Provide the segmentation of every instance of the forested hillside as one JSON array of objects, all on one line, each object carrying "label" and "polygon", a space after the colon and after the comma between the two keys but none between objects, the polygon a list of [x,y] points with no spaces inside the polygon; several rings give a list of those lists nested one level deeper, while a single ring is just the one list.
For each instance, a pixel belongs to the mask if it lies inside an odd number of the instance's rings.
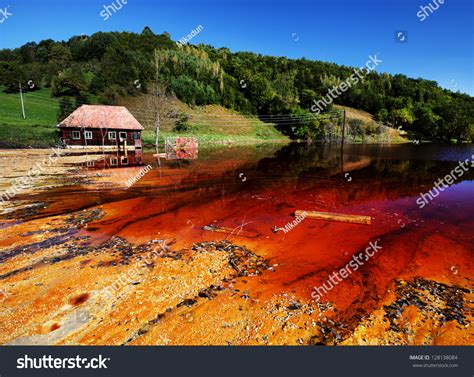
[{"label": "forested hillside", "polygon": [[[351,76],[354,68],[325,62],[267,56],[245,52],[232,53],[228,48],[216,48],[206,45],[186,45],[179,47],[166,32],[157,36],[148,27],[140,34],[121,32],[101,32],[88,36],[76,36],[66,41],[44,40],[38,43],[28,43],[18,48],[0,50],[0,85],[6,86],[6,92],[17,92],[20,82],[24,90],[37,90],[50,87],[54,97],[61,97],[59,118],[63,117],[81,103],[96,102],[114,105],[121,97],[139,95],[150,91],[152,84],[159,84],[168,95],[173,95],[189,105],[219,104],[244,113],[261,115],[261,119],[277,121],[282,114],[295,122],[280,122],[281,131],[292,137],[318,138],[318,128],[324,120],[313,116],[310,109],[314,102],[327,94],[328,90]],[[474,140],[474,98],[440,88],[436,82],[399,75],[371,72],[365,79],[336,98],[335,103],[364,110],[374,115],[375,119],[393,127],[416,132],[431,140],[461,142]]]}]

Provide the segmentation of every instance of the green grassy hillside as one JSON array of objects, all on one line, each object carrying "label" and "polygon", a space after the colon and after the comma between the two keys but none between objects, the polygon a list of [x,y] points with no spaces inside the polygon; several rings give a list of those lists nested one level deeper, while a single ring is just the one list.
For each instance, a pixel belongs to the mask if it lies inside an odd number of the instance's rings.
[{"label": "green grassy hillside", "polygon": [[[24,146],[45,147],[53,145],[58,141],[59,133],[56,127],[59,107],[59,99],[51,96],[51,90],[45,88],[24,94],[24,100],[26,120],[22,116],[20,95],[18,93],[6,94],[0,86],[0,147],[20,147]],[[177,133],[173,131],[174,119],[164,119],[161,126],[160,141],[169,136],[197,136],[201,142],[231,142],[235,143],[271,140],[288,140],[270,124],[264,123],[253,117],[242,116],[238,113],[224,108],[218,105],[213,105],[191,108],[178,100],[174,100],[168,105],[177,111],[187,114],[189,118],[189,130]],[[120,103],[128,107],[145,128],[143,139],[146,144],[154,144],[154,127],[149,121],[149,116],[142,97],[129,97],[121,99]],[[94,97],[91,102],[97,102]]]},{"label": "green grassy hillside", "polygon": [[[174,131],[176,117],[161,117],[160,132],[160,141],[169,136],[194,136],[203,142],[226,142],[241,143],[259,141],[270,141],[289,140],[271,124],[262,122],[255,116],[246,116],[218,105],[195,106],[191,107],[176,99],[170,99],[167,104],[168,112],[187,115],[188,130],[178,132]],[[144,127],[143,139],[146,144],[154,144],[154,130],[153,117],[147,105],[148,102],[146,96],[137,96],[120,99],[119,104],[127,107],[136,118]]]},{"label": "green grassy hillside", "polygon": [[53,145],[57,142],[59,134],[55,126],[59,103],[58,98],[51,98],[51,93],[49,89],[42,89],[37,91],[25,93],[24,98],[26,120],[22,118],[22,113],[20,95],[16,93],[10,94],[3,93],[3,88],[0,88],[0,146],[5,147],[27,146],[42,147]]},{"label": "green grassy hillside", "polygon": [[[362,128],[365,135],[364,138],[366,143],[377,143],[377,132],[383,131],[390,140],[390,143],[405,143],[409,142],[408,138],[401,135],[400,132],[387,126],[381,126],[376,123],[373,116],[369,113],[364,111],[345,106],[334,105],[335,108],[346,111],[346,134],[350,135],[351,131],[350,129],[353,124],[353,121],[357,121],[361,122]],[[380,126],[383,130],[378,130]]]}]

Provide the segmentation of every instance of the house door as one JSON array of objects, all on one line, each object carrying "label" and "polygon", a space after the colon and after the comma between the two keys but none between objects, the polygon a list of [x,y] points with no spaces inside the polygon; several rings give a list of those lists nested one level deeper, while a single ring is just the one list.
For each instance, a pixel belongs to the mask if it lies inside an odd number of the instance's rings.
[{"label": "house door", "polygon": [[134,145],[136,149],[140,149],[142,148],[142,144],[141,140],[140,133],[139,131],[134,131],[133,137],[134,139]]}]

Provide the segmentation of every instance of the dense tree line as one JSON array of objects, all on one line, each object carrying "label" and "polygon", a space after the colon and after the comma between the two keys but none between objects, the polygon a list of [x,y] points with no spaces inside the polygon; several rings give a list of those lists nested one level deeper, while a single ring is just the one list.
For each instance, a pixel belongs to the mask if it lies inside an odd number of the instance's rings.
[{"label": "dense tree line", "polygon": [[[349,77],[354,68],[326,62],[267,56],[246,52],[233,53],[227,48],[217,48],[207,45],[185,45],[179,48],[166,32],[158,36],[146,27],[141,34],[122,32],[99,32],[89,36],[75,36],[66,41],[44,40],[38,43],[31,42],[15,49],[0,49],[0,85],[6,86],[6,92],[17,92],[19,82],[28,90],[27,82],[32,79],[36,87],[50,87],[54,96],[62,97],[60,113],[62,117],[72,108],[71,97],[76,104],[87,103],[91,96],[96,96],[101,103],[113,104],[119,97],[147,93],[147,85],[154,77],[153,55],[156,49],[160,56],[160,79],[167,90],[189,105],[219,104],[245,113],[262,115],[262,119],[272,120],[271,115],[286,115],[286,119],[301,120],[296,128],[282,121],[281,130],[292,137],[318,138],[325,120],[313,117],[310,110],[314,100],[319,100],[333,87]],[[433,140],[446,141],[472,141],[474,137],[474,97],[440,88],[436,82],[383,73],[370,72],[365,79],[335,99],[334,103],[364,110],[375,115],[375,119],[391,126],[413,131]]]}]

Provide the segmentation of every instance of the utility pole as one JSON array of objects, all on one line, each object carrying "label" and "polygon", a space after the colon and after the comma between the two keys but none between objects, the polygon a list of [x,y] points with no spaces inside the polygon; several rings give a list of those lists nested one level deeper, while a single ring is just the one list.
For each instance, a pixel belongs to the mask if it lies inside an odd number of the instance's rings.
[{"label": "utility pole", "polygon": [[343,114],[342,130],[341,141],[341,157],[340,155],[341,161],[341,178],[344,182],[344,151],[343,153],[344,145],[344,139],[345,129],[346,115],[346,111],[344,107]]},{"label": "utility pole", "polygon": [[26,119],[25,111],[24,106],[23,98],[22,94],[22,90],[21,81],[19,84],[20,96],[21,100],[22,112],[23,119]]},{"label": "utility pole", "polygon": [[343,113],[343,118],[342,127],[341,144],[341,149],[343,149],[344,141],[345,131],[346,115],[346,111],[344,108]]}]

